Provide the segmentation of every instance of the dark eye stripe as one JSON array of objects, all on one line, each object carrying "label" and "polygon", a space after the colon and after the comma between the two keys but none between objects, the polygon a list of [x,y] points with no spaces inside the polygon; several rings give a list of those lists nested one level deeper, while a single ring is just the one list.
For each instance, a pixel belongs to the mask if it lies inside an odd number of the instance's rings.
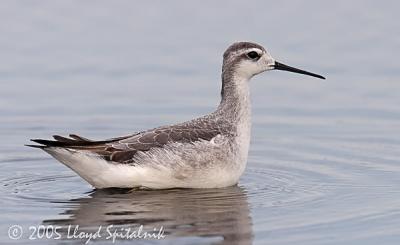
[{"label": "dark eye stripe", "polygon": [[260,57],[258,53],[254,51],[250,51],[252,52],[247,53],[247,55],[250,59],[254,60],[259,58]]}]

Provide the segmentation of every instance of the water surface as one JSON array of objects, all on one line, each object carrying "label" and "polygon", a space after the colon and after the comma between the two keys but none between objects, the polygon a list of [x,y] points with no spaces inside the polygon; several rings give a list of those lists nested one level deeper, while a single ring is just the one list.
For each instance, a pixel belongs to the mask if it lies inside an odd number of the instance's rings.
[{"label": "water surface", "polygon": [[[140,244],[397,244],[400,240],[400,78],[397,59],[400,55],[400,22],[396,20],[399,3],[386,1],[384,5],[374,1],[338,1],[331,3],[316,1],[292,1],[288,3],[269,1],[183,3],[179,1],[135,4],[130,1],[108,2],[7,1],[1,8],[0,73],[0,173],[1,207],[0,235],[2,243],[45,244],[80,244],[85,240],[73,239],[29,239],[29,226],[65,227],[78,224],[84,231],[94,231],[96,227],[112,225],[121,229],[143,225],[145,229],[164,227],[166,238],[161,240],[134,240]],[[221,55],[229,44],[237,40],[253,40],[265,45],[278,61],[326,75],[327,81],[281,72],[270,72],[252,79],[253,133],[247,169],[237,186],[223,189],[148,191],[104,190],[96,191],[67,168],[39,150],[24,147],[29,138],[42,138],[57,134],[75,133],[91,138],[99,139],[128,134],[134,131],[183,121],[212,111],[219,101]],[[17,224],[23,228],[24,234],[20,240],[9,240],[7,233],[10,226]],[[96,244],[111,244],[103,237]],[[130,241],[119,239],[121,243]]]}]

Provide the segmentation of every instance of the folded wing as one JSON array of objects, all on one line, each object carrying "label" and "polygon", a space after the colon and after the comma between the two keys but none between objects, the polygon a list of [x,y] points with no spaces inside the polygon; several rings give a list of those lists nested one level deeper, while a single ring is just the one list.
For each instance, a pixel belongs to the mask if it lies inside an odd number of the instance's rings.
[{"label": "folded wing", "polygon": [[84,151],[98,156],[106,160],[126,164],[135,162],[135,155],[139,152],[145,152],[157,147],[159,148],[163,147],[167,144],[176,142],[185,143],[193,143],[200,140],[210,140],[222,132],[219,128],[207,127],[192,127],[194,126],[188,127],[184,125],[174,125],[176,126],[162,127],[147,131],[138,133],[131,135],[99,141],[92,140],[73,134],[69,135],[69,138],[57,135],[53,136],[54,140],[33,139],[31,140],[41,145],[29,145],[29,146],[38,148],[57,147]]}]

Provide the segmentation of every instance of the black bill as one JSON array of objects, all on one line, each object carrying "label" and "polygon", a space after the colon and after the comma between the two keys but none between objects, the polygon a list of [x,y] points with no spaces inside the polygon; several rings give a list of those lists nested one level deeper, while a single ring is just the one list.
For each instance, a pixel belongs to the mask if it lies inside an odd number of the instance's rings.
[{"label": "black bill", "polygon": [[324,79],[326,78],[322,76],[314,73],[309,72],[299,69],[283,64],[275,61],[274,68],[274,69],[279,70],[287,71],[291,72],[298,73],[315,77],[322,79]]}]

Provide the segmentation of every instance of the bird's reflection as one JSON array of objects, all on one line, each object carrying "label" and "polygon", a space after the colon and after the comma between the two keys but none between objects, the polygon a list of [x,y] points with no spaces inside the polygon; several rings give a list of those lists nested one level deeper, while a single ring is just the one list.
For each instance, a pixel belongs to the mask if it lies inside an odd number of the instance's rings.
[{"label": "bird's reflection", "polygon": [[86,197],[69,201],[63,214],[67,215],[68,219],[43,220],[43,224],[60,226],[77,225],[82,228],[86,228],[111,225],[120,226],[126,226],[163,227],[167,240],[180,238],[191,239],[209,239],[214,244],[252,244],[252,226],[249,208],[245,191],[239,186],[219,189],[175,189],[158,191],[154,190],[140,190],[108,189],[95,191]]}]

